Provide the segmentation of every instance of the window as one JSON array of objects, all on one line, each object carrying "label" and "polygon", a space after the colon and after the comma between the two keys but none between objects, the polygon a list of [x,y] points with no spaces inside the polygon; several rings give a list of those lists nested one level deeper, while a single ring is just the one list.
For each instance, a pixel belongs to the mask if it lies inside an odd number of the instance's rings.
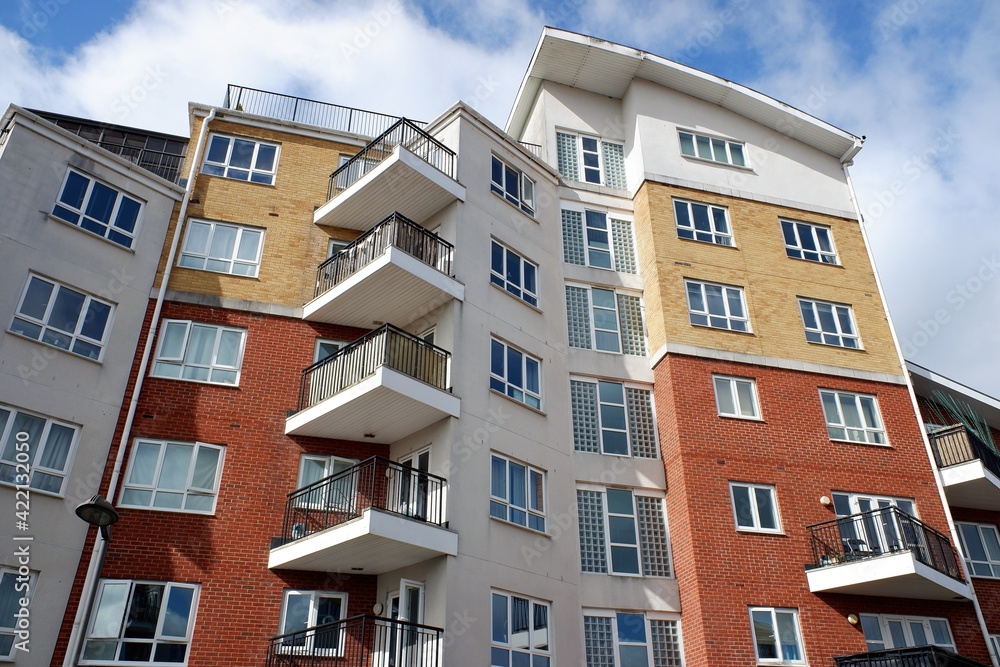
[{"label": "window", "polygon": [[684,155],[747,168],[747,162],[744,144],[723,139],[696,134],[684,131],[679,131],[679,137],[681,152]]},{"label": "window", "polygon": [[990,634],[990,639],[993,649],[995,655],[1000,655],[1000,634]]},{"label": "window", "polygon": [[872,396],[832,390],[820,390],[821,399],[829,436],[833,440],[838,440],[874,444],[887,444],[886,434],[881,420],[876,398]]},{"label": "window", "polygon": [[510,249],[493,240],[491,244],[491,270],[490,281],[494,284],[520,299],[533,306],[538,306],[537,266]]},{"label": "window", "polygon": [[348,343],[338,340],[317,338],[314,351],[314,364],[331,356]]},{"label": "window", "polygon": [[346,248],[346,247],[352,243],[349,241],[332,238],[328,240],[327,255],[327,259],[328,259],[338,254]]},{"label": "window", "polygon": [[16,569],[8,568],[0,568],[0,659],[13,659],[15,655],[15,644],[23,641],[25,647],[31,647],[22,634],[19,639],[15,633],[17,629],[17,615],[22,609],[20,600],[27,598],[29,601],[35,586],[37,577],[34,572],[21,576]]},{"label": "window", "polygon": [[491,339],[491,369],[490,388],[536,409],[541,409],[540,380],[540,361],[533,357],[517,349],[495,339]]},{"label": "window", "polygon": [[622,190],[627,189],[624,162],[624,144],[587,136],[557,131],[557,161],[560,174],[568,180],[592,183]]},{"label": "window", "polygon": [[667,614],[614,612],[599,610],[584,610],[584,630],[586,667],[682,667],[679,621]]},{"label": "window", "polygon": [[619,383],[606,381],[570,380],[574,447],[576,451],[642,458],[659,458],[659,453],[650,391]]},{"label": "window", "polygon": [[123,663],[174,664],[186,663],[200,587],[194,584],[124,580],[101,580],[90,621],[81,664],[119,662]]},{"label": "window", "polygon": [[675,219],[678,237],[727,246],[734,246],[734,242],[726,208],[707,204],[674,199]]},{"label": "window", "polygon": [[886,497],[838,492],[833,492],[832,496],[835,513],[842,520],[838,522],[838,529],[847,555],[853,558],[865,558],[887,553],[897,552],[901,549],[923,548],[918,542],[911,525],[900,521],[899,515],[890,508],[894,508],[916,518],[915,504],[912,499]]},{"label": "window", "polygon": [[793,609],[781,609],[769,607],[750,607],[750,614],[755,650],[758,662],[770,664],[801,664],[805,662],[798,623],[798,611]]},{"label": "window", "polygon": [[1000,537],[996,526],[987,524],[956,523],[963,550],[966,557],[966,567],[972,576],[981,577],[1000,578]]},{"label": "window", "polygon": [[760,420],[760,413],[757,398],[755,381],[752,379],[722,376],[713,376],[713,381],[715,392],[718,414],[722,416]]},{"label": "window", "polygon": [[157,352],[151,375],[161,377],[233,385],[238,384],[245,334],[245,330],[180,320],[164,320]]},{"label": "window", "polygon": [[566,285],[567,316],[569,331],[569,345],[573,347],[640,356],[646,356],[646,349],[640,297],[602,288]]},{"label": "window", "polygon": [[491,190],[529,215],[534,215],[534,182],[525,174],[509,166],[494,155],[492,159],[491,182]]},{"label": "window", "polygon": [[0,404],[0,441],[4,444],[0,453],[0,481],[21,486],[26,485],[32,489],[61,495],[64,491],[66,476],[70,468],[76,440],[79,430],[76,426]]},{"label": "window", "polygon": [[800,298],[799,304],[805,330],[806,339],[810,342],[855,349],[860,349],[860,344],[854,323],[851,306],[804,299]]},{"label": "window", "polygon": [[296,496],[295,506],[301,507],[322,508],[334,511],[353,511],[355,507],[357,474],[348,473],[349,470],[358,464],[357,460],[323,455],[301,454],[296,490],[301,490],[310,485],[336,475],[340,477]]},{"label": "window", "polygon": [[136,440],[120,501],[121,506],[211,514],[214,513],[224,449],[220,446],[200,443],[143,440]]},{"label": "window", "polygon": [[491,647],[491,667],[549,667],[552,660],[552,652],[550,644],[550,603],[514,594],[493,591],[491,611],[492,620]]},{"label": "window", "polygon": [[190,220],[178,265],[183,267],[248,277],[257,277],[260,263],[264,230],[213,222]]},{"label": "window", "polygon": [[833,244],[832,234],[829,227],[793,221],[781,220],[782,232],[788,257],[835,265],[839,264],[837,254]]},{"label": "window", "polygon": [[272,185],[274,181],[278,154],[278,145],[241,138],[212,134],[209,141],[209,145],[203,165],[202,173],[221,176],[232,179]]},{"label": "window", "polygon": [[781,533],[774,487],[765,485],[730,482],[730,489],[737,530]]},{"label": "window", "polygon": [[869,652],[933,645],[942,647],[954,652],[956,649],[948,621],[944,618],[866,614],[859,614]]},{"label": "window", "polygon": [[113,242],[126,248],[132,248],[142,207],[142,202],[124,194],[112,187],[76,171],[69,170],[58,199],[52,211],[52,215]]},{"label": "window", "polygon": [[306,633],[306,629],[333,623],[342,620],[346,617],[347,605],[347,593],[324,591],[286,590],[283,597],[280,627],[280,635],[292,635],[282,639],[277,651],[299,654],[338,656],[343,654],[343,629],[335,628],[323,632]]},{"label": "window", "polygon": [[494,453],[491,460],[491,483],[490,516],[545,533],[545,472],[533,467],[510,460]]},{"label": "window", "polygon": [[631,576],[670,576],[670,565],[665,513],[662,498],[637,494],[628,489],[607,488],[603,490],[577,489],[582,571],[587,572]]},{"label": "window", "polygon": [[561,213],[564,251],[564,261],[567,263],[633,274],[637,273],[632,225],[629,221],[611,217],[605,212],[587,210],[583,211],[563,209]]},{"label": "window", "polygon": [[100,360],[107,340],[110,321],[114,310],[114,306],[85,293],[34,275],[30,275],[10,328],[11,332],[93,360]]},{"label": "window", "polygon": [[744,299],[743,288],[689,280],[685,280],[690,322],[694,325],[749,333],[750,327]]}]

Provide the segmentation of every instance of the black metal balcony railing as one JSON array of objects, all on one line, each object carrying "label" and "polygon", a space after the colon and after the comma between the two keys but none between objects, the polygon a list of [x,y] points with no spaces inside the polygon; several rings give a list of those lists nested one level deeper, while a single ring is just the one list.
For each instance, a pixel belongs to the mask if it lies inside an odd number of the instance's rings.
[{"label": "black metal balcony railing", "polygon": [[455,153],[425,132],[420,126],[405,118],[400,120],[371,142],[330,176],[327,197],[331,199],[348,188],[390,156],[396,147],[401,146],[454,180],[455,174]]},{"label": "black metal balcony railing", "polygon": [[[285,120],[368,137],[376,136],[400,120],[399,116],[394,116],[256,89],[237,85],[229,84],[223,106],[229,109],[280,120]],[[423,127],[423,123],[413,121],[415,125]]]},{"label": "black metal balcony railing", "polygon": [[280,544],[286,544],[359,517],[366,509],[377,509],[428,524],[441,525],[444,519],[443,502],[446,479],[378,456],[372,457],[355,466],[296,490],[288,494]]},{"label": "black metal balcony railing", "polygon": [[815,560],[814,567],[820,567],[872,558],[888,554],[909,551],[922,563],[952,578],[963,581],[956,553],[948,537],[896,507],[885,507],[809,526]]},{"label": "black metal balcony railing", "polygon": [[314,297],[325,293],[384,254],[389,247],[395,247],[408,253],[417,259],[447,275],[451,276],[453,245],[397,212],[390,215],[377,225],[321,264],[318,269]]},{"label": "black metal balcony railing", "polygon": [[984,664],[970,659],[936,646],[923,646],[914,648],[892,649],[858,654],[839,656],[834,658],[837,667],[989,667]]},{"label": "black metal balcony railing", "polygon": [[169,181],[176,183],[179,175],[180,168],[185,156],[164,152],[151,150],[102,141],[97,143],[101,148],[133,163]]},{"label": "black metal balcony railing", "polygon": [[379,367],[388,367],[442,390],[447,390],[450,353],[418,337],[390,324],[385,324],[342,348],[329,357],[310,366],[303,371],[298,407],[299,411],[309,408],[374,374]]},{"label": "black metal balcony railing", "polygon": [[984,466],[1000,478],[1000,456],[974,433],[963,424],[958,424],[934,431],[929,437],[938,467],[943,468],[976,460],[980,460]]},{"label": "black metal balcony railing", "polygon": [[358,615],[334,622],[274,637],[270,641],[266,665],[270,667],[312,667],[320,665],[335,665],[342,667],[435,667],[439,664],[443,632],[442,628],[366,615]]}]

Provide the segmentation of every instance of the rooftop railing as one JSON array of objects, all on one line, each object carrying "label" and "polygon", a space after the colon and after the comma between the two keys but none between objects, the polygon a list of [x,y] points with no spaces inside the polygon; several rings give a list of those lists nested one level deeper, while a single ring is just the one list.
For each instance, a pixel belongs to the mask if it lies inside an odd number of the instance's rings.
[{"label": "rooftop railing", "polygon": [[350,277],[381,256],[391,247],[396,247],[446,275],[451,275],[454,246],[397,212],[392,214],[321,264],[318,268],[314,296],[318,297]]},{"label": "rooftop railing", "polygon": [[348,188],[386,159],[392,155],[397,146],[401,146],[454,180],[455,174],[455,153],[430,135],[415,123],[404,118],[387,129],[347,162],[331,174],[328,187],[328,201]]},{"label": "rooftop railing", "polygon": [[858,654],[839,656],[834,658],[837,667],[989,667],[985,664],[964,657],[953,652],[936,646],[923,646],[913,648],[891,649]]},{"label": "rooftop railing", "polygon": [[984,466],[1000,478],[1000,456],[995,452],[974,433],[963,424],[957,424],[933,432],[929,436],[936,463],[940,469],[977,460],[981,461]]},{"label": "rooftop railing", "polygon": [[863,560],[906,551],[911,552],[918,561],[952,578],[963,581],[955,550],[948,537],[912,516],[895,507],[885,507],[809,526],[815,560],[812,567],[824,567],[832,565]]},{"label": "rooftop railing", "polygon": [[541,158],[541,145],[537,144],[520,141],[519,144],[525,149],[537,158]]},{"label": "rooftop railing", "polygon": [[175,154],[133,147],[107,142],[96,142],[100,147],[105,150],[121,157],[169,181],[176,183],[179,175],[180,168],[185,156]]}]

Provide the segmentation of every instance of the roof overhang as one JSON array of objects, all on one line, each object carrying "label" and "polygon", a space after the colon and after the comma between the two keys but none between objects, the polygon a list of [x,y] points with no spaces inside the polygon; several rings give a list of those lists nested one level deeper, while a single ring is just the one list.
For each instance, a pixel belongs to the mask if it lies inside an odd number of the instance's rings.
[{"label": "roof overhang", "polygon": [[967,403],[974,411],[985,419],[990,426],[996,429],[1000,429],[1000,400],[936,373],[911,361],[907,361],[906,366],[917,394],[926,398],[932,399],[934,390],[951,395]]},{"label": "roof overhang", "polygon": [[550,27],[545,27],[520,87],[505,128],[514,137],[522,136],[525,124],[538,95],[543,81],[550,81],[618,99],[624,95],[634,78],[641,78],[722,107],[784,134],[792,134],[795,139],[847,163],[861,150],[862,139],[791,106],[744,86],[676,62],[637,49]]}]

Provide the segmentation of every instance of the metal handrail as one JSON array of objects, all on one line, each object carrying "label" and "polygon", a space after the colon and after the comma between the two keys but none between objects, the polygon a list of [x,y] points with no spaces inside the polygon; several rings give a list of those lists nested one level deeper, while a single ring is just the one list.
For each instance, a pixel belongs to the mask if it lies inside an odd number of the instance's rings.
[{"label": "metal handrail", "polygon": [[121,157],[171,182],[176,182],[184,156],[165,152],[146,149],[108,142],[94,142],[100,147],[105,150]]},{"label": "metal handrail", "polygon": [[963,581],[955,549],[947,536],[894,506],[890,506],[848,516],[808,526],[811,535],[814,558],[813,567],[821,567],[862,560],[905,551],[911,552],[918,561],[952,578]]},{"label": "metal handrail", "polygon": [[386,159],[391,156],[397,147],[403,147],[450,178],[455,179],[455,153],[410,120],[403,118],[373,140],[364,148],[330,175],[327,198],[332,199],[338,194],[348,188]]},{"label": "metal handrail", "polygon": [[897,649],[889,649],[858,654],[835,656],[834,660],[837,667],[989,667],[983,663],[965,657],[941,647],[928,645],[927,646]]},{"label": "metal handrail", "polygon": [[[252,88],[229,83],[223,106],[228,109],[281,120],[285,120],[368,137],[376,136],[400,120],[400,116],[395,116]],[[414,124],[423,127],[425,123],[413,121]]]},{"label": "metal handrail", "polygon": [[309,408],[372,375],[381,367],[388,367],[442,390],[447,390],[450,356],[449,352],[391,324],[385,324],[338,350],[330,356],[306,368],[302,374],[298,407],[299,411]]},{"label": "metal handrail", "polygon": [[266,667],[309,667],[335,664],[339,667],[372,667],[395,664],[400,667],[435,667],[439,664],[442,647],[443,629],[428,625],[367,615],[356,615],[345,619],[275,636],[270,639]]},{"label": "metal handrail", "polygon": [[980,460],[984,466],[1000,478],[1000,457],[971,430],[962,423],[933,431],[929,436],[936,463],[939,469],[972,461]]},{"label": "metal handrail", "polygon": [[522,141],[517,142],[525,149],[530,153],[536,157],[541,158],[541,145]]},{"label": "metal handrail", "polygon": [[353,520],[369,509],[376,509],[423,523],[441,526],[444,521],[444,492],[447,482],[445,478],[380,457],[375,456],[347,469],[291,492],[287,496],[280,544],[287,544],[334,526]]},{"label": "metal handrail", "polygon": [[451,275],[452,262],[454,246],[423,227],[396,212],[389,216],[318,266],[314,296],[317,297],[339,284],[384,254],[389,247],[396,247],[446,275]]}]

